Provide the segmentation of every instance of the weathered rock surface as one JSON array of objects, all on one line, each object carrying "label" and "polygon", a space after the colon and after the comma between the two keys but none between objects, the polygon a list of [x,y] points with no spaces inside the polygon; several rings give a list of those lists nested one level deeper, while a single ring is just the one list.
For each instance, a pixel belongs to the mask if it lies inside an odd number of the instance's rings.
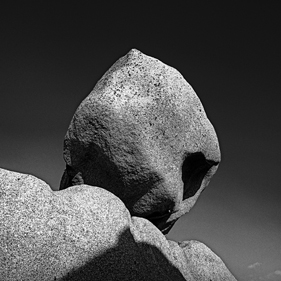
[{"label": "weathered rock surface", "polygon": [[98,187],[84,185],[74,186],[62,191],[54,192],[45,182],[32,176],[0,169],[0,279],[4,281],[27,281],[75,280],[80,281],[89,280],[155,280],[188,280],[192,281],[217,280],[235,280],[220,259],[204,245],[198,247],[190,242],[186,242],[180,246],[175,242],[166,240],[165,236],[154,225],[144,218],[132,217],[121,200],[111,193]]},{"label": "weathered rock surface", "polygon": [[225,265],[221,259],[205,245],[198,241],[192,240],[190,241],[184,241],[179,243],[179,244],[185,255],[187,263],[186,266],[189,270],[195,280],[222,280],[220,281],[229,280],[235,280],[232,274],[226,269]]},{"label": "weathered rock surface", "polygon": [[189,211],[195,203],[198,197],[216,171],[220,158],[220,152],[216,132],[205,114],[202,104],[192,88],[178,71],[156,59],[143,54],[139,50],[132,49],[128,54],[118,60],[104,75],[98,82],[93,90],[77,109],[73,117],[65,137],[64,146],[64,156],[66,167],[61,183],[60,190],[73,185],[86,184],[103,187],[119,197],[125,204],[132,215],[147,218],[166,234],[178,218]]}]

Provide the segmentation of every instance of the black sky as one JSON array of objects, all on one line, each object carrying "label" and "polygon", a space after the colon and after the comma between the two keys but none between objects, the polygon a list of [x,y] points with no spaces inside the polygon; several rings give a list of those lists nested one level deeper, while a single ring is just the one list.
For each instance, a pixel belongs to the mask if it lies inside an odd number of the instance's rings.
[{"label": "black sky", "polygon": [[183,1],[179,3],[164,2],[160,5],[132,1],[126,4],[120,1],[100,3],[96,1],[0,1],[0,167],[36,175],[49,183],[53,189],[57,189],[64,166],[62,158],[62,147],[63,139],[72,116],[80,102],[87,96],[97,81],[112,64],[132,48],[136,48],[148,55],[155,57],[179,70],[195,90],[218,134],[222,152],[222,162],[218,171],[192,211],[176,224],[169,237],[176,240],[197,239],[204,242],[221,256],[239,280],[250,280],[256,273],[264,280],[270,280],[268,276],[281,268],[281,241],[280,170],[281,158],[280,145],[281,141],[280,128],[280,64],[280,19],[278,6],[273,4],[264,5],[249,1],[245,4],[234,0],[232,4],[197,1]]}]

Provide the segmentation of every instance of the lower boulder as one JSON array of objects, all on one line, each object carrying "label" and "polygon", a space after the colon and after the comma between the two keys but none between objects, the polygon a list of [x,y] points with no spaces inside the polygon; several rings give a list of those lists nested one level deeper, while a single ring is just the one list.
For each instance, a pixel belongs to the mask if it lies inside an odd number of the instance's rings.
[{"label": "lower boulder", "polygon": [[[5,281],[26,280],[30,281],[71,280],[206,280],[235,280],[221,260],[206,247],[194,247],[188,242],[181,244],[172,241],[168,241],[158,228],[144,218],[132,217],[122,201],[107,190],[98,187],[85,185],[73,186],[61,191],[55,192],[43,181],[33,176],[0,169],[0,268],[1,280]],[[214,261],[202,259],[201,265],[197,260],[197,256],[204,257],[206,253],[215,256]],[[202,263],[206,263],[207,269],[202,274]],[[217,267],[215,272],[212,267]],[[216,277],[214,272],[219,273]]]}]

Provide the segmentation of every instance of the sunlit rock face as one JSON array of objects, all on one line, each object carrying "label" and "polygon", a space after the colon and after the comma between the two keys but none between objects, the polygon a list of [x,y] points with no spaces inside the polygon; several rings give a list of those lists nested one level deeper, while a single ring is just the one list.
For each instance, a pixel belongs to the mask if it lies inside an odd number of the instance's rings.
[{"label": "sunlit rock face", "polygon": [[131,218],[130,214],[121,200],[111,193],[102,188],[84,185],[74,186],[64,190],[55,192],[43,181],[33,176],[0,169],[0,263],[1,281],[27,280],[32,281],[49,281],[53,280],[76,281],[104,280],[109,281],[128,280],[185,280],[184,274],[189,280],[191,275],[185,265],[186,261],[182,252],[182,261],[178,262],[171,254],[169,244],[165,237],[153,224],[142,218]]},{"label": "sunlit rock face", "polygon": [[33,176],[0,169],[0,263],[1,281],[27,280],[32,281],[88,281],[92,280],[103,281],[144,281],[148,280],[159,281],[173,280],[180,281],[220,281],[225,280],[236,281],[219,257],[201,243],[187,242],[177,243],[166,239],[159,229],[146,219],[138,217],[131,217],[123,202],[113,194],[100,187],[83,185],[73,186],[64,190],[55,192],[43,181]]},{"label": "sunlit rock face", "polygon": [[207,117],[202,104],[192,88],[178,71],[156,59],[146,55],[133,48],[129,53],[119,59],[103,76],[98,82],[91,93],[85,98],[77,109],[72,119],[64,140],[64,158],[67,165],[61,181],[60,190],[73,185],[85,184],[102,187],[119,197],[124,203],[132,215],[146,218],[155,224],[163,233],[167,233],[179,217],[188,212],[195,203],[200,194],[208,184],[216,170],[220,161],[220,152],[217,137],[214,129]]}]

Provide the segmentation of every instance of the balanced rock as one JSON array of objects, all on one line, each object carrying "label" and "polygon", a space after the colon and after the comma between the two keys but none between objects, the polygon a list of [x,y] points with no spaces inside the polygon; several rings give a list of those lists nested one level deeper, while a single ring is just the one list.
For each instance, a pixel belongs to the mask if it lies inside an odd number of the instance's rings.
[{"label": "balanced rock", "polygon": [[[201,260],[197,271],[197,257],[203,257],[200,248],[183,247],[175,242],[167,240],[160,230],[144,218],[132,217],[121,200],[111,193],[98,187],[84,185],[74,186],[62,191],[55,192],[44,182],[31,175],[27,175],[0,169],[0,279],[4,281],[32,281],[75,280],[79,281],[92,280],[102,281],[113,280],[188,280],[192,281],[227,280],[235,280],[223,263],[216,264],[220,260],[214,253],[215,262],[209,259],[207,265],[210,269],[210,274],[205,270],[203,276],[200,267],[204,268],[205,258]],[[218,275],[214,277],[213,272],[216,266],[220,267],[217,271]]]},{"label": "balanced rock", "polygon": [[133,48],[128,54],[118,60],[103,76],[98,82],[93,90],[77,109],[72,119],[64,140],[64,159],[66,163],[66,168],[61,181],[60,189],[64,189],[70,186],[84,184],[101,187],[113,193],[122,200],[132,215],[147,218],[157,226],[163,233],[167,233],[179,217],[188,212],[195,203],[202,190],[206,187],[217,168],[220,161],[220,151],[215,130],[205,114],[202,104],[192,88],[178,71],[156,59],[146,55]]}]

